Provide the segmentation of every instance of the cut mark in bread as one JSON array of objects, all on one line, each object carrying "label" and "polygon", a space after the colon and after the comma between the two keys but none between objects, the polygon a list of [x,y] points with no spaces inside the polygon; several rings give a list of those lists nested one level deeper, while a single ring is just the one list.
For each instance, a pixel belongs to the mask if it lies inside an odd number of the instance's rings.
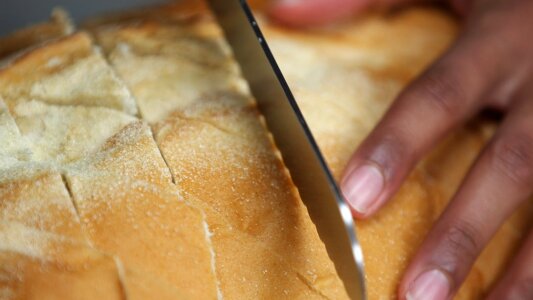
[{"label": "cut mark in bread", "polygon": [[171,176],[154,141],[149,126],[139,121],[127,126],[114,136],[93,155],[71,166],[67,171],[66,176],[79,210],[83,226],[96,248],[118,255],[125,265],[150,274],[155,274],[191,298],[211,299],[216,297],[216,287],[211,263],[212,259],[203,225],[203,214],[196,208],[183,201],[178,191],[171,181]]},{"label": "cut mark in bread", "polygon": [[34,166],[29,163],[19,165],[15,168],[4,170],[4,176],[9,178],[0,181],[0,221],[11,222],[19,222],[29,227],[61,235],[72,239],[85,241],[84,235],[75,211],[67,191],[64,186],[60,174],[56,171],[51,171],[45,166]]},{"label": "cut mark in bread", "polygon": [[[157,144],[156,145],[157,149],[159,152],[161,158],[164,162],[169,173],[170,173],[172,182],[174,184],[176,184],[175,177],[175,176],[169,166],[168,163],[161,150]],[[154,143],[156,143],[156,140],[154,130],[150,130],[152,135],[152,140],[153,138]],[[207,231],[206,234],[208,233]]]},{"label": "cut mark in bread", "polygon": [[137,114],[136,105],[128,90],[120,81],[99,52],[94,47],[91,40],[87,34],[82,32],[57,40],[24,55],[13,61],[11,65],[0,70],[0,92],[11,111],[14,102],[18,103],[22,97],[29,100],[36,99],[50,104],[65,105],[76,105],[92,107],[106,107],[124,112],[133,115]]},{"label": "cut mark in bread", "polygon": [[9,295],[8,299],[112,299],[124,299],[121,286],[113,259],[106,255],[78,241],[69,239],[63,236],[33,229],[15,222],[0,222],[0,296]]},{"label": "cut mark in bread", "polygon": [[[206,212],[211,225],[220,217],[209,212],[217,211],[226,216],[225,220],[234,231],[243,233],[247,242],[266,246],[270,253],[269,257],[286,256],[287,260],[279,260],[287,270],[295,269],[310,282],[317,283],[319,278],[330,278],[334,283],[336,276],[327,256],[321,257],[324,250],[310,221],[304,221],[305,209],[294,194],[293,186],[285,181],[285,174],[257,116],[252,110],[232,111],[216,116],[210,120],[239,132],[239,137],[220,130],[208,123],[177,119],[167,121],[167,128],[158,135],[158,142],[170,165],[175,171],[177,183],[186,197],[193,197],[204,200],[199,204]],[[244,244],[235,240],[233,245],[229,242],[217,245],[217,230],[214,229],[214,250],[228,254],[229,250],[219,247],[259,247],[252,244]],[[256,262],[249,262],[248,268],[257,268],[258,257]],[[343,292],[338,285],[334,290]],[[240,272],[245,272],[243,265]],[[309,261],[300,260],[307,257]],[[209,118],[208,114],[201,118]]]}]

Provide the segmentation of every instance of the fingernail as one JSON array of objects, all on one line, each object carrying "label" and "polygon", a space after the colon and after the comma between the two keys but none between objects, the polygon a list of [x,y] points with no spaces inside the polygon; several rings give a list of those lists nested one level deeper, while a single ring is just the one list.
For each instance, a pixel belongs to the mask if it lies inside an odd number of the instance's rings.
[{"label": "fingernail", "polygon": [[432,270],[424,273],[419,276],[410,286],[406,295],[406,300],[419,300],[426,299],[439,300],[443,300],[447,299],[450,289],[450,285],[448,279],[441,271],[437,270]]},{"label": "fingernail", "polygon": [[342,189],[345,197],[354,210],[362,214],[365,214],[381,192],[384,186],[384,179],[382,174],[378,168],[372,165],[366,164],[354,169],[346,178],[342,184]]}]

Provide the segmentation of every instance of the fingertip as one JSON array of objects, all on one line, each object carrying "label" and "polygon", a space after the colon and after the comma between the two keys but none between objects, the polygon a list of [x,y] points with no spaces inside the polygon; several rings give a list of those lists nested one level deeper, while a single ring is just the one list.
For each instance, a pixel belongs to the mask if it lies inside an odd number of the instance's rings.
[{"label": "fingertip", "polygon": [[268,11],[268,15],[274,20],[285,25],[294,26],[294,27],[301,26],[306,26],[310,21],[306,14],[306,9],[301,7],[300,5],[284,5],[285,1],[279,1],[270,7]]},{"label": "fingertip", "polygon": [[270,8],[268,12],[271,17],[277,21],[286,25],[293,26],[307,26],[320,25],[347,17],[358,11],[365,9],[372,1],[367,0],[278,0]]}]

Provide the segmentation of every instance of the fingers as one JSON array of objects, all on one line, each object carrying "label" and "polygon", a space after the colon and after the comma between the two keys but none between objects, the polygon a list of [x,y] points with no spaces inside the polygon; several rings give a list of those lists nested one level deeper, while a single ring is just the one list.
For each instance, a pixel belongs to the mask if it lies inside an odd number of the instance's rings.
[{"label": "fingers", "polygon": [[452,128],[470,116],[479,109],[484,95],[492,88],[499,77],[498,71],[501,60],[499,51],[490,51],[486,49],[487,40],[492,33],[477,32],[464,35],[457,44],[424,74],[414,82],[398,97],[380,122],[360,146],[347,166],[341,186],[346,198],[351,205],[354,215],[360,218],[368,217],[377,211],[397,190],[416,162]]},{"label": "fingers", "polygon": [[270,11],[270,15],[277,20],[287,25],[296,26],[303,26],[323,24],[332,21],[346,17],[355,12],[363,10],[369,6],[372,2],[372,0],[286,0],[282,1],[277,1]]},{"label": "fingers", "polygon": [[380,6],[385,7],[390,7],[409,2],[414,2],[417,0],[327,0],[279,0],[274,3],[270,10],[271,17],[286,25],[295,26],[302,26],[319,25],[344,18],[357,13],[362,12],[372,7]]},{"label": "fingers", "polygon": [[[286,25],[293,26],[305,26],[326,24],[364,11],[376,7],[383,7],[388,8],[404,4],[419,2],[425,0],[277,0],[271,8],[269,13],[271,17]],[[450,0],[452,8],[462,15],[466,15],[470,8],[472,0]]]},{"label": "fingers", "polygon": [[530,196],[533,189],[533,117],[533,101],[529,98],[513,108],[494,139],[482,154],[470,172],[454,198],[430,232],[409,267],[403,279],[399,292],[402,299],[429,299],[442,300],[451,298],[465,278],[476,258],[502,223],[520,204]]},{"label": "fingers", "polygon": [[425,154],[450,130],[487,104],[486,99],[498,94],[498,103],[507,103],[517,87],[521,86],[527,77],[515,74],[529,74],[531,68],[532,54],[532,44],[522,37],[532,35],[531,16],[533,9],[533,2],[516,0],[501,1],[495,0],[479,1],[487,6],[474,9],[464,32],[449,51],[424,74],[403,91],[376,127],[360,146],[348,164],[341,185],[345,197],[351,205],[354,216],[361,218],[369,217],[388,201],[419,159]]},{"label": "fingers", "polygon": [[464,16],[467,14],[471,7],[473,1],[469,0],[451,0],[449,1],[451,5],[452,9],[462,16]]},{"label": "fingers", "polygon": [[506,274],[504,276],[498,283],[492,291],[487,299],[488,300],[510,299],[511,300],[524,300],[533,299],[533,232],[532,230],[519,253],[515,258]]}]

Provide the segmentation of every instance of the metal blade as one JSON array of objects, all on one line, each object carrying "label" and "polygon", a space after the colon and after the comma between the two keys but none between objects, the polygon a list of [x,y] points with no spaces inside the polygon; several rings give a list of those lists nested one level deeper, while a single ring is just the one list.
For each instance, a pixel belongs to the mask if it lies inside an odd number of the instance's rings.
[{"label": "metal blade", "polygon": [[323,242],[340,276],[351,299],[366,299],[364,280],[362,251],[355,235],[353,220],[349,208],[345,202],[327,166],[287,84],[256,22],[250,9],[244,0],[208,0],[222,28],[255,98],[287,166]]}]

